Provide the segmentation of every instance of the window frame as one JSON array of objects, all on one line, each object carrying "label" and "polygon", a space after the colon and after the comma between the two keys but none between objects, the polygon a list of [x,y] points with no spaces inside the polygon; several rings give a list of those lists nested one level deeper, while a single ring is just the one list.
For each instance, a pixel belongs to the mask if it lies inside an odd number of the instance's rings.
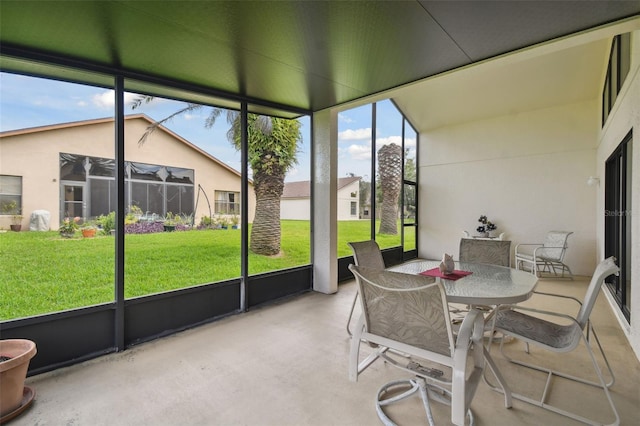
[{"label": "window frame", "polygon": [[[23,206],[23,187],[22,176],[0,174],[0,207],[0,215],[5,216],[12,216],[21,214]],[[13,178],[17,181],[18,191],[15,193],[5,191],[13,185],[2,182],[7,178]],[[11,203],[11,202],[15,201],[17,205],[16,209],[12,211],[5,211],[5,204]]]},{"label": "window frame", "polygon": [[631,57],[631,33],[626,33],[615,36],[612,40],[609,56],[606,75],[603,83],[602,96],[602,127],[604,127],[616,101],[619,93],[623,86],[630,69]]},{"label": "window frame", "polygon": [[[214,195],[214,214],[223,215],[240,215],[241,209],[241,195],[240,191],[219,190],[215,190]],[[229,195],[233,195],[237,201],[229,201]],[[223,204],[227,207],[222,211],[218,208]],[[218,195],[224,195],[224,201]]]}]

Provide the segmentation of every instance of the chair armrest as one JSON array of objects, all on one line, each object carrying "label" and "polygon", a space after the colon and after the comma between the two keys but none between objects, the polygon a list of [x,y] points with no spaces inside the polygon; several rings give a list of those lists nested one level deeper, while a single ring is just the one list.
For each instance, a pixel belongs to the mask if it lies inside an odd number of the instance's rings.
[{"label": "chair armrest", "polygon": [[581,306],[582,306],[582,301],[572,296],[563,295],[554,293],[550,293],[537,291],[534,291],[534,294],[542,295],[546,296],[557,297],[561,298],[570,299],[576,302]]},{"label": "chair armrest", "polygon": [[515,254],[518,255],[518,248],[522,246],[536,246],[540,247],[544,245],[541,243],[520,243],[515,246]]}]

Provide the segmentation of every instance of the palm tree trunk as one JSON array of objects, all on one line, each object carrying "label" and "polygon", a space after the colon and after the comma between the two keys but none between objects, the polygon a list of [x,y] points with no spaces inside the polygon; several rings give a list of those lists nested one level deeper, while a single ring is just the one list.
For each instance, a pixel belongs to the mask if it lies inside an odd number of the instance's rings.
[{"label": "palm tree trunk", "polygon": [[383,146],[378,152],[378,170],[383,198],[382,202],[381,221],[379,230],[379,234],[397,235],[398,204],[402,183],[402,150],[400,146],[393,143]]},{"label": "palm tree trunk", "polygon": [[254,188],[256,195],[256,208],[254,220],[252,227],[250,241],[250,250],[256,254],[265,255],[276,255],[280,253],[281,232],[280,215],[280,199],[283,192],[284,184],[284,174],[279,176],[262,174],[254,176]]}]

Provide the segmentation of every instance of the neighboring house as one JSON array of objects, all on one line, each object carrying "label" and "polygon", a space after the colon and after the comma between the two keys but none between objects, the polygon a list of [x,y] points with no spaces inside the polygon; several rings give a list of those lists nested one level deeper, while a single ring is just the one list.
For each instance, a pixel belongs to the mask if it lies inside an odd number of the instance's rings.
[{"label": "neighboring house", "polygon": [[[309,220],[311,207],[310,202],[310,181],[298,181],[296,182],[286,182],[281,199],[281,219],[304,220]],[[338,178],[337,193],[337,220],[354,220],[359,218],[359,187],[360,177]]]},{"label": "neighboring house", "polygon": [[[10,200],[17,200],[23,214],[22,229],[28,229],[30,215],[35,210],[47,210],[51,216],[51,229],[57,229],[60,222],[66,217],[78,217],[90,219],[116,210],[114,144],[114,118],[105,118],[8,131],[0,133],[0,171],[0,203]],[[152,120],[143,114],[126,116],[125,127],[125,196],[127,207],[138,206],[144,213],[161,217],[168,213],[194,215],[196,225],[202,217],[210,214],[240,215],[241,173],[161,125],[141,146],[137,142]],[[251,190],[249,196],[249,217],[253,219],[256,194]],[[4,214],[0,219],[0,228],[8,228],[10,218]]]}]

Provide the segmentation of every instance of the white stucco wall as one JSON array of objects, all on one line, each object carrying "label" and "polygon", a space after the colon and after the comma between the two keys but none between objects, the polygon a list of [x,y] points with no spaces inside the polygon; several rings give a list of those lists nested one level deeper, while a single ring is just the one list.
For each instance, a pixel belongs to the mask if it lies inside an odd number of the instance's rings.
[{"label": "white stucco wall", "polygon": [[553,230],[574,231],[569,240],[569,248],[565,261],[577,275],[590,275],[596,264],[595,202],[597,190],[586,185],[587,177],[596,173],[595,161],[599,111],[596,100],[542,109],[440,128],[420,135],[420,247],[419,257],[441,258],[443,251],[458,256],[460,236],[464,229],[474,234],[478,217],[483,213],[498,226],[497,232],[506,232],[506,238],[512,241],[512,256],[516,244],[542,242],[547,232]]},{"label": "white stucco wall", "polygon": [[[420,257],[440,258],[443,252],[458,254],[458,243],[462,230],[474,233],[479,214],[486,214],[512,242],[512,251],[519,242],[541,242],[547,230],[560,229],[573,231],[566,260],[576,274],[590,276],[595,266],[604,256],[604,163],[629,132],[633,130],[632,185],[632,199],[631,322],[627,322],[614,301],[605,293],[636,355],[640,359],[640,220],[640,81],[640,30],[632,34],[632,58],[630,70],[605,126],[601,127],[601,98],[573,104],[563,105],[444,127],[421,133],[420,160]],[[599,177],[601,185],[589,187],[585,182],[590,175]]]},{"label": "white stucco wall", "polygon": [[293,198],[281,199],[280,206],[280,215],[281,219],[298,220],[310,220],[311,208],[310,202],[310,198],[305,197],[303,198]]},{"label": "white stucco wall", "polygon": [[600,258],[604,257],[604,179],[605,162],[622,141],[629,131],[633,130],[632,187],[632,249],[631,272],[631,322],[627,324],[616,304],[611,302],[612,308],[619,318],[621,324],[626,331],[631,345],[640,360],[640,31],[635,31],[632,35],[631,45],[632,53],[632,59],[629,73],[606,122],[599,135],[599,143],[597,153],[597,175],[600,179],[600,185],[597,189],[597,251]]},{"label": "white stucco wall", "polygon": [[[337,207],[338,211],[337,220],[354,220],[358,219],[359,205],[359,182],[356,181],[342,188],[337,191]],[[281,199],[280,206],[281,209],[280,214],[281,219],[300,220],[310,220],[310,198],[306,197],[298,198],[285,198]],[[356,215],[351,214],[351,202],[356,202]],[[353,192],[357,193],[355,197],[350,197]]]},{"label": "white stucco wall", "polygon": [[[359,182],[356,181],[338,190],[337,201],[338,215],[337,220],[354,220],[358,219],[359,205]],[[356,202],[356,207],[354,216],[351,213],[351,203]],[[355,197],[351,197],[352,192],[356,194]]]}]

